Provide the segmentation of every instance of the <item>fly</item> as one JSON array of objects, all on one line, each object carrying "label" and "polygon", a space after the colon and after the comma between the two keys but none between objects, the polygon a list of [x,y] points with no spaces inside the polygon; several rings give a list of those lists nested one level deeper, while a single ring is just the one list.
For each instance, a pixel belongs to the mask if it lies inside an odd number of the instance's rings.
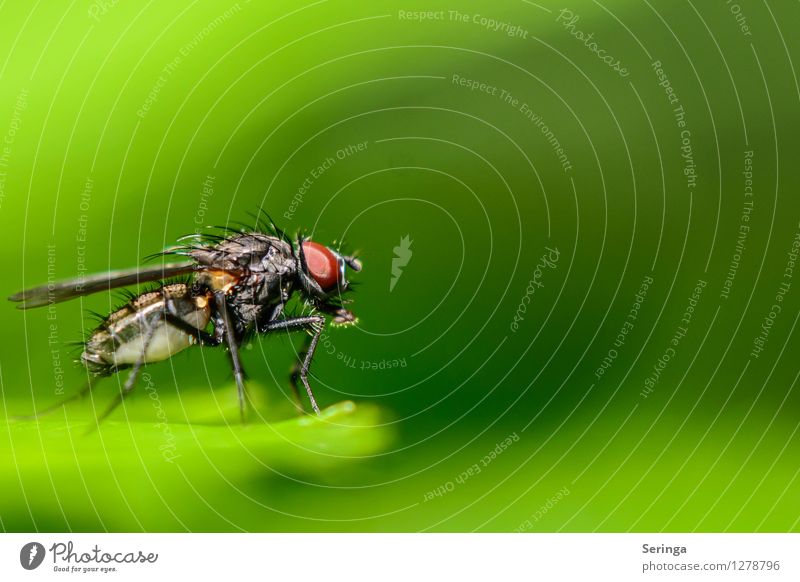
[{"label": "fly", "polygon": [[[104,319],[85,341],[79,361],[88,373],[88,384],[73,397],[37,414],[48,412],[87,393],[98,379],[130,369],[119,395],[99,418],[98,423],[109,414],[132,392],[143,365],[164,360],[193,345],[223,346],[228,353],[237,387],[241,417],[244,422],[247,402],[244,371],[238,350],[250,335],[284,331],[309,331],[308,340],[292,382],[295,397],[299,404],[297,377],[302,382],[314,412],[320,412],[307,378],[317,344],[326,324],[325,314],[337,325],[356,322],[354,314],[344,307],[343,294],[349,290],[348,271],[361,271],[359,259],[300,236],[293,240],[273,224],[259,221],[259,230],[221,229],[223,234],[190,235],[178,240],[183,243],[162,254],[184,257],[186,261],[105,273],[32,288],[8,297],[23,309],[39,307],[106,290],[155,281],[160,283],[157,288],[132,297],[127,303]],[[312,309],[309,315],[285,317],[285,304],[298,293]],[[184,282],[164,282],[176,276],[187,276]]]}]

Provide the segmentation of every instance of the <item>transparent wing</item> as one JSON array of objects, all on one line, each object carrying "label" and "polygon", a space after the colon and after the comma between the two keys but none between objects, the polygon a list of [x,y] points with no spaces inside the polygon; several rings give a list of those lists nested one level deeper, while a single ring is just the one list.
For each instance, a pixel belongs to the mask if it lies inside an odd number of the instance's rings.
[{"label": "transparent wing", "polygon": [[9,297],[10,301],[22,303],[16,307],[20,309],[28,309],[56,303],[110,289],[134,285],[145,282],[149,282],[186,274],[193,272],[198,266],[193,262],[183,262],[181,263],[170,263],[156,266],[115,271],[48,284],[22,291]]}]

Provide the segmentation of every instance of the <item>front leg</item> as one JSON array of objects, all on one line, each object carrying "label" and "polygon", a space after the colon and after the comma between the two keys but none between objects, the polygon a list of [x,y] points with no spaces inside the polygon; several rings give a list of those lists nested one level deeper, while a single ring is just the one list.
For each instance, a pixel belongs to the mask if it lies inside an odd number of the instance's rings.
[{"label": "front leg", "polygon": [[296,408],[297,408],[299,412],[305,414],[305,410],[300,397],[299,385],[300,371],[307,354],[309,345],[312,339],[311,335],[305,334],[303,344],[298,353],[299,359],[292,367],[289,380]]},{"label": "front leg", "polygon": [[320,315],[308,316],[296,317],[282,320],[265,322],[257,327],[257,332],[262,333],[284,330],[289,331],[301,329],[312,329],[312,336],[299,371],[299,376],[307,392],[312,407],[316,414],[320,415],[320,410],[317,404],[307,378],[308,373],[316,347],[325,325],[325,318]]}]

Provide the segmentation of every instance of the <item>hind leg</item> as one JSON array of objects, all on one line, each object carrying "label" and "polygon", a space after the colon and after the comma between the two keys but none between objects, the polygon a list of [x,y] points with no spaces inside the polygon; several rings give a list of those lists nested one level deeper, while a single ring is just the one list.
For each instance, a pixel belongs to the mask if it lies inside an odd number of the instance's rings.
[{"label": "hind leg", "polygon": [[132,368],[120,392],[111,404],[101,415],[97,417],[96,422],[97,426],[119,406],[130,393],[134,387],[140,371],[145,362],[146,354],[156,329],[154,325],[147,333],[143,340],[141,353]]},{"label": "hind leg", "polygon": [[129,394],[133,390],[141,368],[144,363],[144,357],[141,357],[133,367],[129,373],[124,385],[119,393],[111,404],[96,420],[97,426],[118,407]]},{"label": "hind leg", "polygon": [[28,420],[37,419],[43,416],[50,414],[63,407],[70,402],[81,399],[88,393],[90,392],[97,380],[103,377],[89,374],[84,386],[75,394],[57,403],[35,412],[31,415],[19,415],[11,417],[12,419],[19,420]]}]

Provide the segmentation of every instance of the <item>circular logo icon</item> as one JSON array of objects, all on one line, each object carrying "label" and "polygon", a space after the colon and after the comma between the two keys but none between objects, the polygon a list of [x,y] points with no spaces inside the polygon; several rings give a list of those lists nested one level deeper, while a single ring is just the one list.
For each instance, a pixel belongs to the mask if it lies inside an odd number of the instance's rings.
[{"label": "circular logo icon", "polygon": [[30,542],[23,546],[20,552],[20,562],[23,568],[27,570],[32,570],[41,565],[45,557],[45,549],[43,545],[37,542]]}]

